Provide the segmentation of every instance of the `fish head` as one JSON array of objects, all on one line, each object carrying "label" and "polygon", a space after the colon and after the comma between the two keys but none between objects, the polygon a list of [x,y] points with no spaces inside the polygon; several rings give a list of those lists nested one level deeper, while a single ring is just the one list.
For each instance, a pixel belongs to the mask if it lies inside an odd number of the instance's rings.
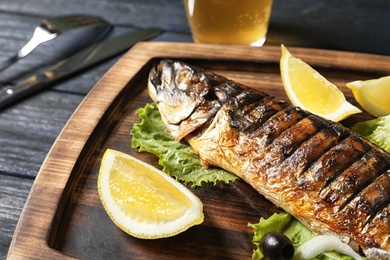
[{"label": "fish head", "polygon": [[204,78],[203,70],[189,66],[182,62],[169,60],[162,60],[159,64],[152,69],[149,75],[148,86],[149,95],[157,105],[163,121],[166,127],[170,133],[176,140],[180,140],[203,124],[214,115],[220,107],[218,100],[214,93],[212,85],[208,83],[205,76]]}]

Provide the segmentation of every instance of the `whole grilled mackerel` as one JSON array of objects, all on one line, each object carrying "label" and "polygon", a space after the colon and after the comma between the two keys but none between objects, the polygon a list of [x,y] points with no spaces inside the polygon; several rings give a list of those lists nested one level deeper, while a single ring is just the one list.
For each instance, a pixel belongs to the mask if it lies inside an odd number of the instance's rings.
[{"label": "whole grilled mackerel", "polygon": [[150,96],[157,104],[163,120],[168,130],[176,140],[186,140],[200,157],[205,164],[221,167],[238,176],[273,203],[292,215],[318,234],[336,234],[350,244],[359,246],[369,259],[390,259],[390,155],[354,132],[338,123],[333,122],[293,106],[288,102],[230,80],[211,72],[176,61],[164,60],[151,70],[148,84]]}]

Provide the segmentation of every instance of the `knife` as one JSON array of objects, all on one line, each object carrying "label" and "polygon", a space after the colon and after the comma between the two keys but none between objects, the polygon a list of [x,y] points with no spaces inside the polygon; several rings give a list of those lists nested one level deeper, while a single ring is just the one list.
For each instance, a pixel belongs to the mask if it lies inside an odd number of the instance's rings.
[{"label": "knife", "polygon": [[14,85],[6,85],[0,89],[0,109],[1,109],[24,97],[41,89],[57,81],[101,62],[119,54],[127,50],[137,43],[155,36],[163,31],[159,28],[148,28],[146,29],[141,29],[113,38],[108,39],[86,48],[59,62],[45,71],[31,76]]}]

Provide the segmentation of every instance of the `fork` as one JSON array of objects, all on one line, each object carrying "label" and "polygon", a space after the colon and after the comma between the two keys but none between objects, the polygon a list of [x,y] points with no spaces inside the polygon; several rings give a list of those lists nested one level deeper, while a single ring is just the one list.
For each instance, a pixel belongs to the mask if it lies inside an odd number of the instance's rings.
[{"label": "fork", "polygon": [[80,28],[97,27],[112,27],[112,25],[101,17],[93,15],[85,15],[77,14],[75,15],[69,15],[57,16],[45,19],[36,27],[32,37],[18,52],[4,61],[0,65],[0,72],[4,70],[11,65],[30,54],[36,47],[45,42],[49,41],[66,32],[71,30]]}]

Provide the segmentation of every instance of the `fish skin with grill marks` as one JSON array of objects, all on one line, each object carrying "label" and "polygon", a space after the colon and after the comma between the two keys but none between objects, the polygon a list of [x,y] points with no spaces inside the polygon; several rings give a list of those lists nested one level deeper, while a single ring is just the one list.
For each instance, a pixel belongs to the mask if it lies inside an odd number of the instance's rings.
[{"label": "fish skin with grill marks", "polygon": [[354,132],[338,123],[330,121],[291,105],[291,103],[238,83],[216,74],[178,61],[163,60],[150,71],[148,86],[150,96],[156,102],[165,125],[172,136],[177,140],[187,142],[201,158],[205,166],[218,166],[240,177],[266,198],[295,217],[318,234],[334,234],[352,245],[359,245],[369,259],[390,259],[390,155],[385,151]]}]

